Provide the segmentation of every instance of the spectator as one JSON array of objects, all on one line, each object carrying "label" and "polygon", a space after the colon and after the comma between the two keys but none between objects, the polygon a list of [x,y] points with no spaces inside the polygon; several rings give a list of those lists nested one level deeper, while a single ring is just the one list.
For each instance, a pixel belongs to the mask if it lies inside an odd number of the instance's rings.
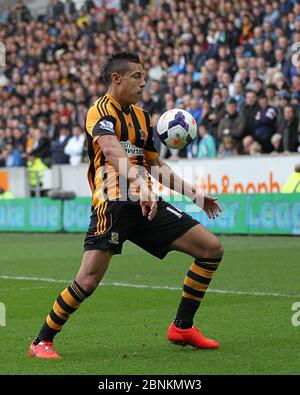
[{"label": "spectator", "polygon": [[211,97],[212,91],[212,85],[209,81],[208,74],[206,73],[201,73],[200,82],[200,88],[202,91],[204,97],[208,99],[212,98]]},{"label": "spectator", "polygon": [[211,117],[210,117],[212,113],[212,109],[210,104],[210,100],[207,98],[203,100],[202,104],[201,123],[201,124],[205,126],[210,134],[212,123]]},{"label": "spectator", "polygon": [[273,151],[270,153],[273,155],[277,155],[278,153],[282,153],[283,149],[282,148],[282,135],[280,133],[275,133],[272,137],[271,139],[271,143],[273,147]]},{"label": "spectator", "polygon": [[51,144],[49,138],[45,136],[45,135],[44,131],[42,131],[36,128],[37,129],[33,129],[32,133],[33,137],[33,142],[31,148],[29,152],[29,156],[33,156],[41,159],[43,163],[44,163],[48,166],[52,165],[51,164]]},{"label": "spectator", "polygon": [[15,197],[10,191],[6,190],[2,187],[0,185],[0,200],[7,200],[14,199]]},{"label": "spectator", "polygon": [[232,89],[230,93],[229,91],[230,96],[234,98],[237,102],[237,110],[240,111],[244,103],[244,97],[243,84],[239,81],[235,81]]},{"label": "spectator", "polygon": [[280,191],[283,193],[299,193],[300,191],[300,164],[296,164],[298,165],[295,165],[294,171],[288,178],[283,186],[282,190]]},{"label": "spectator", "polygon": [[21,130],[22,129],[16,128],[13,131],[13,133],[14,147],[17,148],[20,153],[22,160],[22,166],[26,161],[26,154],[25,150],[26,144],[26,139],[24,135]]},{"label": "spectator", "polygon": [[218,138],[218,126],[220,121],[225,115],[226,111],[225,106],[220,93],[216,91],[213,95],[212,100],[212,106],[213,110],[212,111],[208,116],[209,122],[210,120],[210,133],[214,138],[216,142]]},{"label": "spectator", "polygon": [[157,123],[160,117],[160,115],[159,113],[155,113],[152,115],[153,129],[153,137],[154,145],[157,151],[160,152],[160,147],[163,145],[158,135],[157,130]]},{"label": "spectator", "polygon": [[195,69],[197,70],[201,70],[202,66],[203,66],[207,58],[207,56],[204,51],[202,47],[197,42],[193,47],[193,53],[191,61],[195,65]]},{"label": "spectator", "polygon": [[284,114],[283,116],[283,114],[284,108],[290,104],[290,99],[291,97],[289,92],[282,90],[284,91],[279,91],[277,94],[277,107],[276,105],[277,113],[277,124],[280,125],[283,121]]},{"label": "spectator", "polygon": [[29,10],[25,5],[23,0],[19,0],[15,6],[15,8],[14,17],[15,17],[17,22],[29,22],[31,19],[32,18]]},{"label": "spectator", "polygon": [[277,114],[275,108],[269,106],[268,100],[265,94],[264,94],[259,97],[259,105],[260,107],[255,116],[255,126],[254,137],[257,142],[259,142],[262,147],[263,153],[268,153],[272,152],[271,136],[276,132],[276,128]]},{"label": "spectator", "polygon": [[218,157],[221,158],[229,157],[233,156],[238,155],[238,152],[236,148],[234,139],[229,135],[225,135],[224,137],[223,135],[222,141],[219,147],[218,153]]},{"label": "spectator", "polygon": [[159,102],[155,102],[152,98],[152,97],[148,89],[143,90],[143,94],[142,99],[143,97],[142,103],[142,107],[152,115],[153,113],[162,111],[161,110],[161,108],[159,108]]},{"label": "spectator", "polygon": [[296,114],[293,106],[289,105],[284,107],[283,114],[283,119],[279,127],[279,132],[282,137],[282,146],[284,152],[297,152],[298,145],[299,125],[299,120]]},{"label": "spectator", "polygon": [[272,69],[271,72],[272,75],[273,73],[272,81],[271,81],[275,86],[276,90],[289,90],[289,87],[284,75],[282,72],[275,72],[274,74],[274,69]]},{"label": "spectator", "polygon": [[2,7],[2,11],[0,19],[0,25],[4,25],[8,23],[11,19],[12,16],[11,7],[8,3],[4,3]]},{"label": "spectator", "polygon": [[249,90],[254,90],[256,86],[256,81],[258,78],[258,73],[256,68],[251,68],[249,72],[249,80],[246,85],[246,89]]},{"label": "spectator", "polygon": [[249,154],[252,156],[256,156],[261,154],[262,152],[262,145],[256,141],[254,141],[251,145],[249,149]]},{"label": "spectator", "polygon": [[59,137],[55,140],[53,141],[51,149],[52,153],[52,163],[55,164],[65,164],[69,163],[69,157],[64,151],[70,137],[69,135],[69,131],[66,127],[62,127],[59,133]]},{"label": "spectator", "polygon": [[241,151],[242,143],[242,139],[244,134],[245,124],[245,120],[244,116],[237,111],[237,103],[234,98],[230,98],[227,103],[226,108],[226,113],[224,117],[220,121],[218,129],[218,137],[219,141],[223,141],[223,136],[231,136],[236,144],[238,151]]},{"label": "spectator", "polygon": [[179,54],[175,55],[174,54],[174,59],[173,64],[169,67],[168,72],[168,73],[177,75],[178,74],[184,72],[185,68],[183,63]]},{"label": "spectator", "polygon": [[15,147],[11,144],[6,144],[5,149],[4,149],[2,154],[4,159],[5,167],[18,167],[24,165],[24,163],[22,159],[21,153],[18,148]]},{"label": "spectator", "polygon": [[201,107],[199,103],[196,99],[191,99],[190,103],[190,107],[187,109],[191,114],[195,120],[198,126],[200,123],[202,111]]},{"label": "spectator", "polygon": [[66,0],[63,5],[64,9],[64,14],[68,16],[72,16],[76,14],[76,10],[75,3],[71,0]]},{"label": "spectator", "polygon": [[81,129],[79,125],[74,125],[72,128],[72,136],[68,141],[64,149],[64,153],[69,156],[70,163],[72,166],[76,166],[81,163],[82,159],[82,155],[84,148],[85,139],[85,135],[81,132]]},{"label": "spectator", "polygon": [[283,73],[286,79],[289,79],[290,63],[289,61],[285,59],[285,55],[284,51],[281,48],[277,48],[275,51],[275,59],[276,61],[275,66],[279,71]]},{"label": "spectator", "polygon": [[216,144],[213,137],[209,134],[208,134],[206,129],[204,125],[200,125],[198,129],[198,132],[201,139],[200,139],[198,151],[198,158],[211,158],[216,157],[216,152],[217,154],[216,148]]},{"label": "spectator", "polygon": [[47,194],[47,190],[43,188],[44,178],[44,173],[48,168],[42,161],[40,158],[33,156],[35,155],[30,155],[27,164],[28,175],[29,181],[30,195],[33,197],[46,196]]},{"label": "spectator", "polygon": [[262,57],[257,57],[256,62],[257,74],[258,78],[262,81],[265,81],[267,76],[267,65],[265,60],[264,57],[260,56]]},{"label": "spectator", "polygon": [[250,155],[250,148],[252,144],[254,141],[253,137],[251,135],[247,135],[247,136],[243,138],[243,143],[242,141],[243,146],[241,154],[248,155]]},{"label": "spectator", "polygon": [[[276,4],[276,6],[270,3],[267,3],[265,6],[265,14],[264,21],[268,21],[272,23],[273,27],[275,25],[278,20],[280,16],[280,14],[278,8],[278,4]],[[276,7],[277,5],[277,9]]]},{"label": "spectator", "polygon": [[152,81],[151,82],[150,89],[151,97],[155,104],[155,109],[161,112],[162,113],[163,112],[162,109],[164,108],[164,104],[163,93],[161,89],[161,85],[159,81],[154,80]]},{"label": "spectator", "polygon": [[[300,112],[300,92],[294,92],[293,94],[292,92],[290,103],[294,108],[296,114],[299,114]],[[299,132],[300,134],[300,131]]]},{"label": "spectator", "polygon": [[263,90],[264,85],[262,80],[258,78],[256,78],[254,82],[254,86],[253,89],[255,92],[257,96],[259,96],[263,94],[264,94],[264,88]]},{"label": "spectator", "polygon": [[163,68],[161,64],[160,60],[158,56],[154,56],[151,60],[151,66],[149,70],[148,75],[150,79],[158,81],[162,81],[167,75],[166,71]]},{"label": "spectator", "polygon": [[62,2],[58,0],[49,0],[49,4],[47,8],[47,13],[48,17],[54,20],[58,18],[59,18],[60,15],[64,13],[64,6]]},{"label": "spectator", "polygon": [[270,84],[266,86],[266,94],[268,101],[271,106],[276,107],[278,104],[278,99],[276,95],[276,89],[274,85]]},{"label": "spectator", "polygon": [[274,48],[272,39],[266,39],[263,44],[263,55],[265,60],[268,67],[274,67],[276,63],[276,61],[274,53]]},{"label": "spectator", "polygon": [[242,108],[241,112],[245,118],[245,127],[244,131],[246,135],[252,136],[254,135],[255,125],[255,116],[259,108],[255,91],[249,90],[248,90],[245,95],[245,103]]}]

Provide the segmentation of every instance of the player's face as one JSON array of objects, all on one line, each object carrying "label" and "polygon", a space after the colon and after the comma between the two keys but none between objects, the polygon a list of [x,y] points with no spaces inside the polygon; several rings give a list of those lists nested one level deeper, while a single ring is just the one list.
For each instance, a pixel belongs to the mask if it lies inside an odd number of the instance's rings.
[{"label": "player's face", "polygon": [[143,90],[145,86],[144,72],[143,68],[141,64],[133,63],[128,63],[128,68],[127,72],[120,77],[120,93],[124,102],[126,102],[128,105],[137,103],[141,99]]}]

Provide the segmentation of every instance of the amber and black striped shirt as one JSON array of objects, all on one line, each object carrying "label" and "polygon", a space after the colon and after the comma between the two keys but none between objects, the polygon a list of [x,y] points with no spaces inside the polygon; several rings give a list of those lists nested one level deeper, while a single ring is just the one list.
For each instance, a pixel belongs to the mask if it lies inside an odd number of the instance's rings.
[{"label": "amber and black striped shirt", "polygon": [[146,111],[135,105],[131,105],[126,112],[122,110],[120,104],[111,95],[107,94],[94,102],[87,112],[85,128],[87,138],[88,154],[90,162],[88,173],[88,179],[92,192],[92,205],[94,209],[107,200],[128,200],[128,190],[133,195],[137,195],[138,191],[128,184],[127,180],[120,176],[103,154],[96,140],[103,135],[115,135],[118,139],[126,152],[132,165],[136,165],[145,170],[145,177],[148,183],[149,188],[151,188],[151,182],[150,177],[146,170],[146,160],[152,160],[157,158],[158,154],[153,144],[152,123],[150,114]]}]

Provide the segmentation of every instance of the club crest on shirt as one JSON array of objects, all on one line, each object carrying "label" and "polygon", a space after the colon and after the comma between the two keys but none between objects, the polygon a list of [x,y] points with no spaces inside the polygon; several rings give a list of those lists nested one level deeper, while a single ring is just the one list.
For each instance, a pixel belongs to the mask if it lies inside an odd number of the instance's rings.
[{"label": "club crest on shirt", "polygon": [[145,138],[144,133],[140,128],[137,132],[137,137],[142,140],[146,139]]}]

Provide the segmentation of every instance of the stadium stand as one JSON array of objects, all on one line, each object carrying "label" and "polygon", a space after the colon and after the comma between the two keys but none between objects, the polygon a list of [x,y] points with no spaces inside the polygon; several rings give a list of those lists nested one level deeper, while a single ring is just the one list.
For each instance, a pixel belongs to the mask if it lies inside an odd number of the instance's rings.
[{"label": "stadium stand", "polygon": [[70,163],[75,165],[87,159],[84,146],[80,147],[81,157],[72,158],[72,147],[83,144],[84,117],[89,105],[106,91],[99,74],[106,56],[121,48],[140,53],[146,71],[147,83],[143,96],[142,106],[153,115],[154,125],[161,113],[170,108],[185,108],[193,114],[202,130],[193,145],[179,152],[170,152],[155,139],[162,156],[174,159],[181,157],[203,157],[203,135],[211,135],[216,148],[213,155],[219,156],[273,154],[300,152],[299,114],[300,104],[300,61],[297,57],[300,51],[300,1],[296,0],[237,2],[228,0],[162,1],[112,1],[90,0],[80,2],[49,0],[41,15],[41,2],[1,2],[0,41],[5,45],[6,67],[0,67],[0,167],[26,166],[32,155],[39,158],[48,166],[57,163]]}]

